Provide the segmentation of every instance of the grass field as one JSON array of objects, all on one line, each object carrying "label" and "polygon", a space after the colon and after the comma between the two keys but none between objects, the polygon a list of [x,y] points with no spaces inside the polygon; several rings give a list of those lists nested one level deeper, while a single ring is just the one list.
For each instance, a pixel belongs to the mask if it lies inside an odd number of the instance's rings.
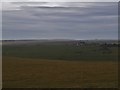
[{"label": "grass field", "polygon": [[117,63],[113,62],[93,62],[75,61],[69,61],[49,60],[35,59],[37,60],[31,59],[9,57],[5,57],[3,63],[3,87],[11,88],[16,87],[14,88],[19,88],[23,87],[24,88],[43,88],[48,87],[46,88],[57,87],[69,87],[73,88],[78,87],[82,88],[84,87],[91,88],[96,87],[98,88],[117,87]]},{"label": "grass field", "polygon": [[101,50],[101,47],[93,45],[81,46],[78,47],[70,45],[62,44],[53,44],[55,45],[50,44],[40,45],[27,44],[25,45],[3,45],[3,88],[54,88],[67,87],[74,88],[112,88],[117,87],[118,83],[118,73],[117,64],[118,66],[117,59],[117,55],[118,55],[116,47],[113,47],[109,48],[110,53],[103,50]]},{"label": "grass field", "polygon": [[92,60],[92,61],[96,60],[101,61],[116,61],[117,59],[118,52],[117,47],[113,47],[109,48],[110,53],[105,51],[103,48],[102,50],[100,46],[91,45],[81,46],[79,46],[79,47],[71,45],[67,45],[63,44],[62,45],[56,44],[58,45],[54,44],[52,45],[46,44],[40,45],[42,44],[34,45],[28,44],[24,45],[25,44],[21,45],[7,45],[3,46],[3,56],[9,56],[20,57],[25,58],[42,59],[57,60],[55,59],[64,60],[80,60],[80,61],[82,60],[87,61]]}]

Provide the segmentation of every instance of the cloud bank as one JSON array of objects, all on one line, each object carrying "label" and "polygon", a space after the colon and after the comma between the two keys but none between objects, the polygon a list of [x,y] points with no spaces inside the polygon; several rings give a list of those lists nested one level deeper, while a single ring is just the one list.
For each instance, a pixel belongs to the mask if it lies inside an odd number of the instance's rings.
[{"label": "cloud bank", "polygon": [[16,2],[12,3],[13,7],[10,9],[11,8],[5,9],[3,9],[3,39],[117,39],[118,35],[117,24],[117,15],[118,15],[117,11],[118,7],[117,8],[117,3],[105,2],[107,3],[100,2],[102,3],[93,2],[95,3],[86,3],[60,2],[62,3],[54,2],[55,3],[47,2],[34,3],[26,2],[28,3],[19,2],[20,3]]}]

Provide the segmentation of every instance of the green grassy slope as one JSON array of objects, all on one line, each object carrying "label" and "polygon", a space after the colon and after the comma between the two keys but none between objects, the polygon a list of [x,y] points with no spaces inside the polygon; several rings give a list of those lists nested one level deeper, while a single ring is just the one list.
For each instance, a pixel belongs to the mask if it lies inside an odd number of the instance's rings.
[{"label": "green grassy slope", "polygon": [[118,53],[117,51],[117,47],[113,47],[109,48],[109,52],[104,51],[106,50],[101,50],[101,48],[102,47],[93,45],[77,46],[79,47],[72,45],[49,45],[45,44],[47,45],[4,45],[3,48],[3,56],[10,56],[26,58],[33,58],[48,59],[57,60],[55,59],[64,60],[100,60],[104,61],[108,60],[113,61],[117,60],[117,54],[118,56],[117,52]]}]

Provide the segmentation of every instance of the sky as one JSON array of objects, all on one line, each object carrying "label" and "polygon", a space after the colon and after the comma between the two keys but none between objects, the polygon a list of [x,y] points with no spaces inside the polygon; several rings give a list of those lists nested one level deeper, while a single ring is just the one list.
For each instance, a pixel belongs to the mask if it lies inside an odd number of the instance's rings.
[{"label": "sky", "polygon": [[[79,40],[88,39],[118,39],[118,5],[117,0],[115,1],[117,2],[112,2],[114,0],[109,0],[111,2],[107,2],[108,0],[104,0],[105,2],[98,2],[101,0],[91,0],[91,2],[87,2],[83,0],[85,2],[67,2],[67,0],[63,2],[59,2],[59,0],[51,0],[53,1],[45,0],[41,0],[41,2],[33,2],[29,0],[27,1],[29,2],[13,2],[13,0],[10,2],[4,1],[2,5],[2,39],[75,39]],[[78,1],[80,0],[75,0]]]},{"label": "sky", "polygon": [[120,0],[102,0],[104,1],[100,0],[2,0],[2,2],[118,2]]}]

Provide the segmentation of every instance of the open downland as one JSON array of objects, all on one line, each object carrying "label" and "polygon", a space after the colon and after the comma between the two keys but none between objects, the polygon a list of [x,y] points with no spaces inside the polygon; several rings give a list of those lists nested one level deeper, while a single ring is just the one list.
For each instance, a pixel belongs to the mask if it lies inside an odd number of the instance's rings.
[{"label": "open downland", "polygon": [[82,88],[105,88],[117,87],[117,62],[109,61],[75,61],[59,60],[52,60],[38,59],[34,59],[15,57],[10,57],[6,56],[4,57],[3,58],[3,88],[57,88],[61,87],[66,88],[66,87],[77,88],[77,87]]}]

